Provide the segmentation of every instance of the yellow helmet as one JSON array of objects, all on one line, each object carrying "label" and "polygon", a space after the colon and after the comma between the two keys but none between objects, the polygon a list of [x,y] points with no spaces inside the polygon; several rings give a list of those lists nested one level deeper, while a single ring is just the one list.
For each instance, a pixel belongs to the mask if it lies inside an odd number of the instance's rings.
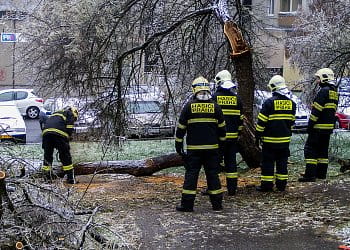
[{"label": "yellow helmet", "polygon": [[71,107],[71,110],[76,121],[78,118],[78,114],[79,116],[78,109],[75,107]]},{"label": "yellow helmet", "polygon": [[282,76],[278,75],[276,75],[272,77],[267,85],[271,92],[277,91],[279,90],[287,87],[286,84],[285,80]]},{"label": "yellow helmet", "polygon": [[192,90],[194,94],[198,93],[198,92],[203,90],[204,91],[208,91],[210,94],[210,87],[209,83],[207,79],[201,76],[194,79],[194,81],[192,83]]},{"label": "yellow helmet", "polygon": [[321,81],[321,83],[325,83],[330,81],[334,81],[335,79],[333,70],[329,68],[321,68],[323,69],[319,69],[315,74],[315,76],[319,77]]},{"label": "yellow helmet", "polygon": [[215,83],[220,86],[226,89],[229,89],[235,87],[237,86],[233,83],[231,74],[230,72],[226,70],[221,70],[223,71],[218,72],[215,78]]}]

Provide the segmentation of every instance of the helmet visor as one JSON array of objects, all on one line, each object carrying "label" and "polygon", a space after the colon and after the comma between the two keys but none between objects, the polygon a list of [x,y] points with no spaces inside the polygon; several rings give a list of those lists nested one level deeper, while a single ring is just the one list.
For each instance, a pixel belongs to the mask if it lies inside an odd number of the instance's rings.
[{"label": "helmet visor", "polygon": [[210,87],[209,83],[202,82],[204,83],[196,83],[192,85],[193,88],[205,86],[206,87]]}]

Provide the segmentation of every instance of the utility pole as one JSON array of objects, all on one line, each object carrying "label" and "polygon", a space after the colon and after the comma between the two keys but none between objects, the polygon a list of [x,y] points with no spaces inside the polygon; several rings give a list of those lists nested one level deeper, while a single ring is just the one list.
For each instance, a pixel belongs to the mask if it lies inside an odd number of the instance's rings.
[{"label": "utility pole", "polygon": [[[12,59],[12,87],[14,90],[15,86],[15,56],[16,46],[17,38],[16,36],[16,41],[13,42]],[[16,35],[16,18],[13,18],[13,26],[14,32]]]}]

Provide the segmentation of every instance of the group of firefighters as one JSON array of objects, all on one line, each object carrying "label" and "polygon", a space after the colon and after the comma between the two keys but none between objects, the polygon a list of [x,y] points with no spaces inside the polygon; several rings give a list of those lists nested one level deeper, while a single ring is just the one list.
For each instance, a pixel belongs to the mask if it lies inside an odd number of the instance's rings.
[{"label": "group of firefighters", "polygon": [[[207,181],[207,189],[205,193],[209,195],[213,210],[222,210],[223,191],[219,177],[220,163],[223,162],[223,168],[226,178],[227,194],[231,196],[236,194],[238,177],[236,157],[238,150],[238,138],[243,127],[243,118],[242,103],[236,91],[237,87],[229,71],[223,70],[216,75],[215,80],[217,88],[212,96],[209,81],[201,76],[195,79],[192,83],[193,95],[183,108],[180,115],[176,132],[175,144],[176,152],[183,157],[186,169],[180,205],[176,207],[176,211],[189,212],[193,211],[198,179],[201,168],[203,165]],[[288,175],[287,162],[290,155],[289,146],[292,134],[291,129],[295,121],[296,105],[291,98],[291,94],[283,77],[275,74],[270,80],[267,86],[272,93],[272,97],[268,98],[263,104],[258,116],[255,137],[257,146],[262,146],[261,183],[256,189],[262,192],[268,192],[273,191],[274,185],[278,191],[286,190]],[[302,182],[312,182],[317,179],[326,179],[328,164],[328,151],[330,136],[334,128],[335,117],[338,101],[338,96],[334,74],[330,68],[322,68],[316,72],[315,77],[320,89],[313,102],[307,129],[308,136],[304,150],[306,166],[304,175],[298,180]],[[73,107],[67,107],[47,117],[43,116],[40,120],[43,138],[44,159],[42,169],[44,177],[49,180],[53,179],[52,166],[54,149],[58,150],[60,160],[63,166],[63,172],[67,177],[66,181],[70,184],[75,184],[74,172],[69,142],[72,135],[74,123],[78,117],[78,110]],[[186,134],[186,150],[184,150],[184,140]]]},{"label": "group of firefighters", "polygon": [[[224,172],[226,177],[227,195],[236,195],[238,174],[237,170],[236,155],[238,151],[238,138],[243,127],[242,103],[236,91],[236,85],[232,79],[230,72],[223,70],[216,75],[215,82],[218,87],[212,96],[208,80],[201,76],[195,79],[192,83],[193,96],[182,109],[176,132],[175,144],[176,152],[183,157],[186,169],[180,205],[176,207],[176,211],[187,212],[193,211],[198,179],[201,168],[203,166],[207,181],[207,189],[205,193],[209,195],[213,210],[222,210],[223,192],[219,178],[220,162],[224,162]],[[288,170],[287,165],[290,154],[289,146],[292,133],[291,129],[295,121],[296,105],[293,100],[284,78],[279,75],[274,75],[267,85],[273,96],[265,100],[259,113],[255,131],[256,145],[262,148],[261,177],[260,186],[256,187],[256,191],[267,192],[273,191],[274,185],[278,191],[285,191],[288,178]],[[334,128],[335,117],[338,101],[338,96],[334,74],[330,68],[322,68],[315,73],[316,81],[320,88],[313,102],[307,129],[308,136],[304,150],[304,155],[306,164],[305,173],[298,180],[302,182],[313,182],[317,179],[326,179],[328,164],[328,151],[330,136]],[[186,134],[186,153],[184,149],[184,138]]]}]

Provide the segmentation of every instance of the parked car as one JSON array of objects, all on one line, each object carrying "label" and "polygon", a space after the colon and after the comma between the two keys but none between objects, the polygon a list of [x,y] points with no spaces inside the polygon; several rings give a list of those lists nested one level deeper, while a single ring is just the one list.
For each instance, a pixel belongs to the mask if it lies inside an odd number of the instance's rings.
[{"label": "parked car", "polygon": [[127,135],[129,137],[144,137],[173,136],[175,131],[175,122],[164,114],[162,105],[158,101],[146,100],[127,101],[128,122]]},{"label": "parked car", "polygon": [[[295,123],[292,128],[293,133],[294,132],[305,132],[307,128],[308,122],[309,117],[311,112],[307,105],[302,102],[300,98],[293,94],[292,95],[292,99],[296,104],[296,112],[295,119],[296,117]],[[254,94],[255,95],[254,102],[254,117],[258,117],[257,116],[265,100],[271,97],[272,97],[272,93],[268,91],[256,90]]]},{"label": "parked car", "polygon": [[339,97],[338,110],[337,108],[336,117],[335,128],[350,129],[350,93],[346,94],[340,94]]},{"label": "parked car", "polygon": [[11,141],[15,142],[24,143],[26,142],[26,127],[23,118],[15,104],[13,102],[12,104],[7,102],[6,104],[0,103],[0,140],[1,142],[6,141]]},{"label": "parked car", "polygon": [[72,98],[48,98],[44,103],[44,109],[47,115],[49,115],[58,110],[62,109],[67,106],[73,106],[77,108],[79,112],[79,116],[77,121],[75,123],[74,129],[76,133],[82,133],[87,132],[91,129],[101,127],[101,124],[98,118],[98,111],[95,109],[88,106],[90,102],[88,98],[83,99],[74,97]]},{"label": "parked car", "polygon": [[4,90],[0,90],[0,104],[13,103],[16,105],[22,116],[25,116],[31,119],[35,119],[39,117],[40,110],[43,108],[43,104],[44,100],[41,98],[37,97],[33,89],[8,89]]},{"label": "parked car", "polygon": [[165,102],[166,98],[166,96],[164,92],[160,90],[161,89],[157,86],[139,85],[133,85],[135,86],[130,86],[127,90],[127,92],[124,98],[134,101],[141,100],[152,100],[157,101],[161,104]]}]

